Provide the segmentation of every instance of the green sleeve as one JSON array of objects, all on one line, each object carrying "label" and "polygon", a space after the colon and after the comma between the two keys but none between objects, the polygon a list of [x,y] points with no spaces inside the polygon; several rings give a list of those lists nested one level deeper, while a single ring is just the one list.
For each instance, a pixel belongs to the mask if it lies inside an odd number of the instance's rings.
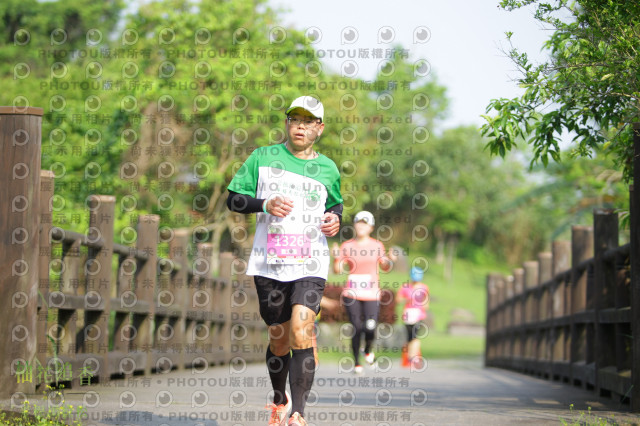
[{"label": "green sleeve", "polygon": [[331,185],[327,188],[328,194],[327,201],[325,207],[327,209],[332,207],[338,204],[343,203],[343,199],[341,195],[340,190],[341,185],[340,176],[339,172],[337,168],[334,163],[334,174]]},{"label": "green sleeve", "polygon": [[259,168],[257,150],[254,150],[237,171],[227,188],[228,190],[253,197],[256,197]]}]

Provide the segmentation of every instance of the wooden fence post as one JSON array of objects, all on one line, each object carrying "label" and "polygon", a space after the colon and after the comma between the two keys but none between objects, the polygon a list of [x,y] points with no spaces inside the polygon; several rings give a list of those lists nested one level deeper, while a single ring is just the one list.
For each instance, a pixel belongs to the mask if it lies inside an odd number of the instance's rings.
[{"label": "wooden fence post", "polygon": [[[504,314],[505,311],[503,303],[504,303],[505,289],[505,277],[501,273],[496,281],[496,306],[493,308],[496,309],[495,315],[499,330],[503,331],[506,327],[505,315]],[[503,350],[502,348],[504,340],[505,340],[502,334],[499,343],[498,341],[497,350],[497,354],[500,359],[504,358],[503,357]]]},{"label": "wooden fence post", "polygon": [[190,302],[188,295],[188,270],[189,264],[187,256],[187,252],[189,232],[188,229],[175,229],[173,238],[169,243],[169,255],[176,266],[177,270],[171,280],[170,288],[173,298],[171,309],[180,310],[181,314],[175,325],[175,341],[179,346],[180,354],[178,358],[177,367],[180,370],[185,369],[187,344],[186,327],[186,316]]},{"label": "wooden fence post", "polygon": [[515,336],[514,330],[515,320],[514,310],[515,300],[515,282],[513,275],[509,275],[506,279],[505,296],[508,301],[506,307],[505,317],[506,325],[509,330],[506,345],[506,351],[507,363],[512,369],[514,360]]},{"label": "wooden fence post", "polygon": [[522,369],[524,364],[523,364],[525,340],[525,335],[523,325],[525,321],[524,278],[524,268],[515,268],[512,273],[514,278],[514,291],[515,295],[514,304],[514,325],[518,326],[518,330],[514,335],[514,358],[516,361],[513,365],[518,369]]},{"label": "wooden fence post", "polygon": [[[0,353],[0,397],[8,398],[15,392],[35,392],[35,382],[36,330],[38,269],[40,172],[41,156],[41,125],[43,109],[39,108],[0,107],[0,180],[1,184],[0,202],[4,211],[0,216],[0,234],[3,242],[0,248],[0,324],[0,338],[4,345]],[[19,371],[24,371],[23,380],[14,374]],[[32,368],[32,379],[28,374],[28,367]]]},{"label": "wooden fence post", "polygon": [[[73,366],[76,362],[77,329],[78,311],[79,306],[75,303],[66,303],[67,300],[75,300],[71,298],[77,296],[80,284],[81,260],[81,239],[75,239],[74,241],[62,241],[62,259],[63,269],[59,284],[54,283],[55,293],[50,294],[49,303],[57,305],[57,325],[55,319],[48,333],[52,335],[55,328],[54,347],[55,355],[60,359],[55,361],[54,368],[64,367],[60,363]],[[62,301],[58,306],[57,301]]]},{"label": "wooden fence post", "polygon": [[[130,353],[133,334],[133,322],[130,311],[123,308],[129,295],[135,290],[134,276],[137,272],[137,265],[132,248],[129,255],[120,254],[118,261],[118,272],[115,305],[116,309],[113,333],[113,350],[118,353],[118,357],[123,357]],[[111,359],[110,363],[110,371],[127,376],[130,376],[129,368],[123,368],[122,363]]]},{"label": "wooden fence post", "polygon": [[198,258],[206,267],[200,278],[199,290],[205,295],[206,303],[201,304],[201,318],[200,327],[207,330],[207,337],[200,340],[199,344],[202,351],[202,357],[206,359],[209,366],[217,362],[216,355],[214,350],[215,330],[215,325],[211,320],[214,309],[214,299],[216,296],[213,292],[214,282],[213,281],[212,259],[213,243],[197,243]]},{"label": "wooden fence post", "polygon": [[513,299],[515,295],[514,280],[514,275],[510,275],[505,278],[505,297],[508,302],[508,307],[505,316],[506,326],[510,328],[514,327],[514,318]]},{"label": "wooden fence post", "polygon": [[83,341],[81,343],[81,347],[84,353],[92,354],[102,361],[97,361],[98,371],[92,373],[101,382],[109,380],[110,376],[108,359],[109,345],[109,323],[111,300],[114,224],[115,196],[93,195],[89,197],[90,215],[88,235],[91,239],[102,239],[103,245],[101,249],[89,249],[89,256],[86,269],[88,273],[85,297],[85,321]]},{"label": "wooden fence post", "polygon": [[[40,196],[39,205],[40,217],[38,271],[38,288],[39,292],[38,301],[37,330],[37,358],[41,366],[46,365],[48,353],[47,324],[48,326],[48,306],[50,282],[49,271],[52,252],[50,233],[52,226],[52,216],[54,189],[54,173],[43,169],[40,173]],[[36,383],[36,386],[45,384],[43,383]]]},{"label": "wooden fence post", "polygon": [[531,328],[531,324],[537,320],[537,301],[536,297],[538,280],[538,273],[539,267],[537,261],[526,261],[523,263],[524,275],[524,298],[525,320],[524,360],[525,371],[531,373],[537,370],[535,356],[537,350],[536,341],[536,333]]},{"label": "wooden fence post", "polygon": [[[553,378],[569,380],[570,374],[568,352],[567,348],[570,330],[569,326],[565,322],[565,316],[569,311],[567,303],[568,283],[566,279],[558,277],[561,273],[565,273],[571,268],[571,243],[568,241],[554,241],[552,244],[552,275],[556,278],[552,290],[552,303],[553,331],[552,342]],[[564,361],[562,364],[558,361]]]},{"label": "wooden fence post", "polygon": [[210,255],[212,270],[216,275],[212,278],[213,287],[211,312],[207,315],[211,321],[211,342],[213,354],[210,361],[213,361],[217,366],[227,362],[227,355],[225,351],[224,336],[223,330],[225,323],[225,310],[230,307],[231,301],[227,294],[229,286],[220,276],[220,264],[224,263],[222,253],[211,245]]},{"label": "wooden fence post", "polygon": [[539,325],[536,329],[536,338],[538,350],[536,358],[539,360],[539,374],[547,377],[551,376],[551,345],[552,331],[549,323],[551,308],[551,285],[543,286],[552,280],[552,252],[541,252],[538,256],[538,264],[539,268],[538,275],[538,295],[537,318]]},{"label": "wooden fence post", "polygon": [[496,355],[496,349],[495,351],[496,341],[495,333],[501,329],[497,323],[495,313],[493,311],[496,305],[497,294],[496,293],[496,282],[498,278],[498,274],[492,274],[487,275],[486,290],[487,297],[486,302],[487,319],[486,330],[485,357],[485,366],[490,366],[494,364]]},{"label": "wooden fence post", "polygon": [[[555,278],[560,274],[567,271],[571,268],[571,243],[568,241],[554,241],[552,244],[552,274]],[[553,315],[555,319],[563,316],[569,312],[567,304],[567,297],[566,283],[563,281],[558,281],[553,292]]]},{"label": "wooden fence post", "polygon": [[235,256],[230,252],[222,252],[219,256],[220,261],[219,264],[218,275],[220,280],[223,284],[224,291],[221,295],[222,299],[221,321],[219,343],[223,351],[223,362],[230,362],[231,358],[231,336],[230,338],[231,328],[232,297],[232,264]]},{"label": "wooden fence post", "polygon": [[[636,190],[632,187],[630,190],[630,233],[631,293],[631,326],[633,339],[632,340],[632,381],[633,389],[631,399],[631,406],[633,411],[640,411],[640,366],[640,323],[640,191]],[[634,185],[640,183],[640,123],[634,123],[634,135],[633,139],[634,143],[634,152],[633,171]]]},{"label": "wooden fence post", "polygon": [[618,216],[613,209],[594,209],[594,287],[593,291],[594,315],[594,341],[592,345],[595,350],[595,387],[601,394],[600,383],[600,370],[608,366],[616,366],[616,338],[616,324],[600,324],[600,311],[615,307],[614,293],[616,284],[615,262],[606,262],[603,256],[607,250],[618,247]]},{"label": "wooden fence post", "polygon": [[[538,255],[539,270],[538,275],[538,287],[550,281],[553,277],[552,271],[553,267],[552,262],[552,252],[543,252]],[[547,320],[550,316],[550,309],[551,307],[549,290],[547,288],[540,296],[540,302],[538,308],[538,315],[539,320]]]},{"label": "wooden fence post", "polygon": [[134,325],[137,330],[137,335],[133,340],[136,350],[144,353],[143,357],[145,361],[144,374],[150,374],[153,366],[153,339],[154,331],[152,327],[154,318],[154,310],[155,304],[154,300],[157,278],[157,257],[158,235],[159,215],[140,215],[138,222],[138,230],[137,249],[149,257],[138,269],[135,286],[135,293],[138,304],[143,309],[133,314]]},{"label": "wooden fence post", "polygon": [[523,263],[524,275],[524,291],[528,293],[526,299],[525,312],[525,319],[527,323],[534,322],[537,318],[537,303],[531,291],[536,289],[538,284],[538,277],[539,267],[537,261],[527,261]]},{"label": "wooden fence post", "polygon": [[572,226],[572,270],[570,298],[569,304],[571,316],[570,349],[571,375],[571,383],[575,385],[578,380],[582,386],[586,385],[587,374],[585,364],[586,364],[587,338],[587,327],[583,321],[580,321],[576,314],[584,312],[587,306],[587,268],[580,270],[579,265],[584,261],[588,260],[593,255],[593,232],[592,227],[584,226]]}]

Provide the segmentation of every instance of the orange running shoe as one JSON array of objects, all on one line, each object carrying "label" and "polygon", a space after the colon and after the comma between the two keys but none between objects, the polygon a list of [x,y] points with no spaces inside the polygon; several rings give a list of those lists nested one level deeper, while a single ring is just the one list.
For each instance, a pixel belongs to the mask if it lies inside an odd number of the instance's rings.
[{"label": "orange running shoe", "polygon": [[285,426],[287,421],[287,416],[291,409],[292,405],[291,398],[288,392],[286,390],[285,392],[287,399],[287,403],[277,405],[273,403],[269,404],[265,407],[272,410],[268,425],[269,426]]},{"label": "orange running shoe", "polygon": [[291,416],[288,423],[288,426],[307,426],[308,424],[304,418],[298,413],[300,412],[296,412],[291,415]]}]

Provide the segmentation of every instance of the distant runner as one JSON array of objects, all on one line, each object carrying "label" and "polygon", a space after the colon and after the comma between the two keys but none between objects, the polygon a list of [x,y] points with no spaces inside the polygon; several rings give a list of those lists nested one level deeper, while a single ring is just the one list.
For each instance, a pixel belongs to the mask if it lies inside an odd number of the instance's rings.
[{"label": "distant runner", "polygon": [[360,362],[360,347],[363,334],[365,339],[364,358],[369,365],[373,365],[375,358],[372,348],[378,319],[380,293],[379,282],[378,265],[385,272],[390,270],[397,258],[392,252],[387,258],[383,243],[371,237],[375,222],[373,215],[367,211],[361,211],[354,216],[355,238],[344,242],[339,248],[337,244],[332,245],[332,250],[334,258],[334,273],[348,272],[347,282],[342,294],[342,301],[347,311],[350,321],[354,328],[354,334],[352,340],[352,350],[355,364],[354,373],[359,374],[365,372]]},{"label": "distant runner", "polygon": [[402,319],[407,331],[407,340],[406,351],[409,365],[420,367],[422,362],[421,357],[420,342],[417,336],[420,327],[427,327],[422,323],[427,317],[427,311],[429,307],[429,289],[427,285],[422,282],[424,271],[417,267],[413,267],[410,272],[410,283],[404,285],[397,293],[397,302],[405,301],[402,317]]}]

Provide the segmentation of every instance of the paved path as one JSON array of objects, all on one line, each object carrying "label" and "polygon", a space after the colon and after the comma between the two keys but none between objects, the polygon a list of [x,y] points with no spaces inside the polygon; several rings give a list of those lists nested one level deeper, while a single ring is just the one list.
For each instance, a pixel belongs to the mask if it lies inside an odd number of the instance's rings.
[{"label": "paved path", "polygon": [[[640,424],[640,416],[629,413],[627,408],[609,399],[595,397],[593,392],[562,384],[502,370],[482,367],[481,360],[467,361],[432,360],[423,371],[413,371],[383,360],[377,369],[367,369],[362,377],[342,370],[338,364],[322,363],[316,375],[316,382],[306,410],[309,425],[378,426],[388,425],[469,424],[561,424],[561,418],[578,420],[581,414],[587,416],[587,408],[592,407],[592,424],[595,416],[613,419],[622,424]],[[263,409],[270,388],[264,365],[255,364],[244,367],[217,366],[202,372],[185,371],[113,381],[108,384],[65,390],[66,404],[83,405],[89,410],[85,425],[249,426],[266,424],[267,410]],[[570,403],[575,406],[573,415],[569,409]]]}]

